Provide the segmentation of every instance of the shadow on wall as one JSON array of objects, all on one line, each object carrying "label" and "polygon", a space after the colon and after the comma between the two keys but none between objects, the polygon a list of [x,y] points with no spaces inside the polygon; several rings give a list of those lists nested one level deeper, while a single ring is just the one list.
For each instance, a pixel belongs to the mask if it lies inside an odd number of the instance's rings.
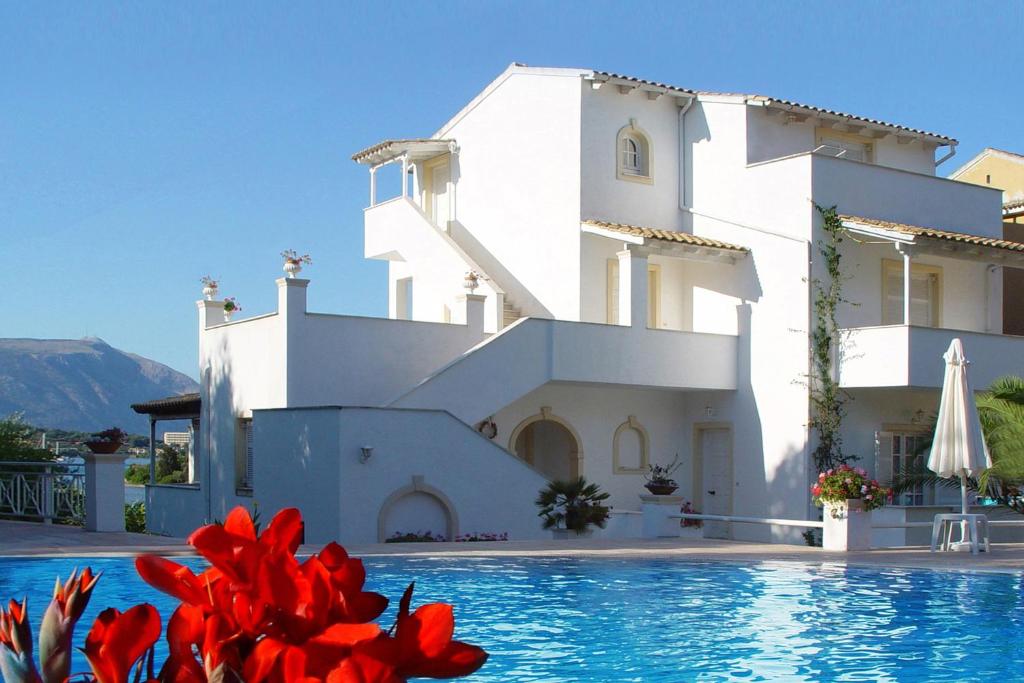
[{"label": "shadow on wall", "polygon": [[466,253],[474,261],[504,290],[506,294],[526,316],[552,318],[552,314],[491,252],[487,250],[465,226],[458,219],[450,222],[451,237]]},{"label": "shadow on wall", "polygon": [[[737,385],[734,407],[734,433],[733,481],[743,483],[734,487],[733,514],[751,514],[762,517],[769,512],[773,502],[772,496],[774,487],[770,486],[764,455],[763,429],[757,396],[754,392],[751,378],[752,364],[751,304],[745,303],[737,306],[738,334]],[[732,524],[731,537],[747,540],[770,540],[770,528],[760,525]],[[760,498],[768,502],[764,510],[737,509],[737,502],[742,500],[751,501]]]}]

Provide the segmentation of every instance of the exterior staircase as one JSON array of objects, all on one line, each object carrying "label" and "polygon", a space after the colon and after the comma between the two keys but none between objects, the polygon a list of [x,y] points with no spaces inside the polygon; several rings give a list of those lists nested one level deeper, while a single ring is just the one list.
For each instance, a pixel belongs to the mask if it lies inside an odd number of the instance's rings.
[{"label": "exterior staircase", "polygon": [[523,317],[521,309],[514,304],[506,294],[504,299],[503,316],[503,328],[507,327],[514,323],[518,320]]}]

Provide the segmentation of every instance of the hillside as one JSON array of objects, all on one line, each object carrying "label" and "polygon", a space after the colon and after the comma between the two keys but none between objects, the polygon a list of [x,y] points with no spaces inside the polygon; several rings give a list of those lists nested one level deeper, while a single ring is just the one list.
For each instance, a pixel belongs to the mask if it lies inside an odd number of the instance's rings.
[{"label": "hillside", "polygon": [[0,416],[21,411],[27,423],[53,428],[92,431],[116,425],[132,433],[148,433],[148,419],[131,411],[130,404],[177,394],[198,391],[198,385],[189,377],[155,361],[116,349],[96,337],[75,340],[0,339]]}]

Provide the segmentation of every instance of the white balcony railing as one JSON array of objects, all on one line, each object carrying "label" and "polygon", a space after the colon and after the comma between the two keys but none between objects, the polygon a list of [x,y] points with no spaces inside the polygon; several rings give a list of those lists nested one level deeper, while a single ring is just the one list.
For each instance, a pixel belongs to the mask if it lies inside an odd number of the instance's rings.
[{"label": "white balcony railing", "polygon": [[983,390],[999,377],[1011,374],[1019,375],[1024,373],[1024,337],[937,328],[898,325],[844,329],[838,366],[840,385],[845,388],[904,387],[941,388],[945,366],[943,356],[953,338],[959,338],[963,341],[967,358],[971,363],[969,371],[972,384],[976,390]]},{"label": "white balcony railing", "polygon": [[84,464],[76,463],[0,461],[0,516],[21,518],[51,522],[58,519],[82,523],[85,517],[85,479]]}]

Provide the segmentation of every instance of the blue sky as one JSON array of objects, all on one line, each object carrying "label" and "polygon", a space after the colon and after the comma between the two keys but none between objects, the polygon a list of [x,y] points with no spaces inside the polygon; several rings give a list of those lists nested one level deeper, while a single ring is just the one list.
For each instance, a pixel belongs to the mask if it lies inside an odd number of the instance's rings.
[{"label": "blue sky", "polygon": [[539,66],[573,66],[609,70],[698,89],[762,93],[792,99],[952,135],[962,141],[957,156],[939,170],[947,174],[986,145],[1024,152],[1021,36],[1024,32],[1024,3],[876,2],[557,3],[528,1],[455,3],[419,2],[396,3],[5,3],[0,6],[0,295],[0,336],[55,338],[101,337],[114,346],[153,358],[195,376],[197,279],[208,273],[221,278],[223,294],[236,296],[247,314],[274,310],[280,250],[291,247],[312,254],[310,308],[325,312],[380,316],[386,312],[385,263],[362,260],[362,212],[367,196],[367,173],[349,160],[350,153],[384,138],[429,135],[513,60]]}]

